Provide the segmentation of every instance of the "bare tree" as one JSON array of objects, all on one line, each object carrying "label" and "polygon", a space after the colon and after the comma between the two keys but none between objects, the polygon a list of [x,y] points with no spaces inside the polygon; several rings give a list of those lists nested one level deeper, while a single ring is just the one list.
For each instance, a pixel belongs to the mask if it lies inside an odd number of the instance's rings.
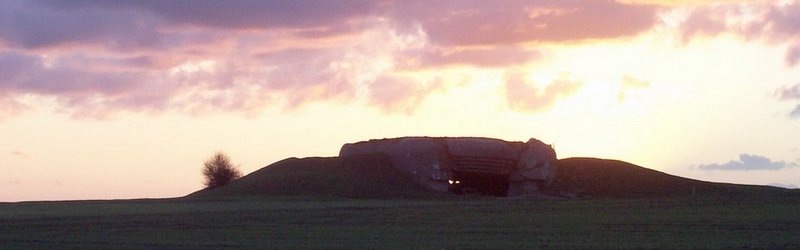
[{"label": "bare tree", "polygon": [[205,178],[204,185],[209,188],[216,188],[227,184],[232,181],[241,177],[242,173],[237,167],[233,166],[229,157],[225,154],[221,152],[216,152],[213,157],[204,162],[203,174]]}]

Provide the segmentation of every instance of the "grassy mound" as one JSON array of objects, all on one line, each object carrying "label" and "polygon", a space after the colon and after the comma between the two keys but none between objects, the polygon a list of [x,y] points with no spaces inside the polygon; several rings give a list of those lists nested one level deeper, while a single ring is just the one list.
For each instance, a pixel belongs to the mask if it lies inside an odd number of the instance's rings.
[{"label": "grassy mound", "polygon": [[[188,195],[187,198],[211,199],[222,199],[251,196],[259,197],[270,196],[288,196],[301,197],[386,199],[399,198],[435,198],[454,197],[454,195],[429,191],[403,176],[400,171],[392,166],[385,155],[380,154],[343,157],[290,158],[272,164],[247,175],[227,185],[213,189],[204,189]],[[672,175],[620,161],[589,158],[571,158],[559,160],[556,178],[547,192],[549,196],[581,198],[645,198],[658,199],[662,198],[723,199],[727,200],[771,198],[787,196],[798,197],[800,191],[773,187],[717,183],[695,180]]]},{"label": "grassy mound", "polygon": [[700,198],[763,197],[763,198],[788,195],[797,195],[799,191],[773,187],[706,182],[670,175],[665,173],[620,161],[589,158],[569,158],[559,160],[556,178],[550,188],[549,193],[553,195],[592,198],[679,198],[683,197],[694,198]]},{"label": "grassy mound", "polygon": [[188,195],[187,198],[222,198],[242,196],[306,196],[344,198],[367,198],[374,199],[397,198],[420,198],[434,196],[435,194],[422,188],[414,182],[403,177],[400,171],[393,167],[384,154],[380,154],[349,157],[332,157],[326,158],[316,157],[299,159],[295,158],[289,158],[275,163],[258,170],[224,186],[213,189],[204,189]]}]

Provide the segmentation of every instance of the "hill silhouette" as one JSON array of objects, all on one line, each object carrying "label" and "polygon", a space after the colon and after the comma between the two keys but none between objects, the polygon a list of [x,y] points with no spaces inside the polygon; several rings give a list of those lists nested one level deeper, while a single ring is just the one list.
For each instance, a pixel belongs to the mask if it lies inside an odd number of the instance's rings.
[{"label": "hill silhouette", "polygon": [[224,186],[212,189],[204,189],[186,196],[190,198],[220,198],[238,196],[305,196],[347,198],[422,198],[442,195],[424,189],[414,182],[403,177],[400,171],[393,167],[384,154],[373,154],[350,157],[333,157],[289,158],[267,166],[234,181]]},{"label": "hill silhouette", "polygon": [[[186,196],[187,198],[212,199],[247,196],[296,196],[381,199],[400,198],[432,198],[455,197],[455,195],[428,191],[409,179],[402,176],[401,172],[392,166],[384,154],[372,154],[346,157],[333,157],[289,158],[270,165],[249,174],[224,186],[213,189],[203,189]],[[570,158],[559,160],[556,178],[545,194],[550,196],[572,198],[713,198],[717,198],[770,197],[790,195],[797,196],[800,191],[773,187],[708,182],[675,176],[621,161],[591,158]]]},{"label": "hill silhouette", "polygon": [[675,176],[622,161],[591,158],[569,158],[559,160],[556,179],[548,191],[548,194],[571,197],[596,198],[680,198],[684,197],[695,198],[727,198],[760,197],[764,198],[788,195],[799,195],[800,191],[767,186],[747,185],[709,182]]}]

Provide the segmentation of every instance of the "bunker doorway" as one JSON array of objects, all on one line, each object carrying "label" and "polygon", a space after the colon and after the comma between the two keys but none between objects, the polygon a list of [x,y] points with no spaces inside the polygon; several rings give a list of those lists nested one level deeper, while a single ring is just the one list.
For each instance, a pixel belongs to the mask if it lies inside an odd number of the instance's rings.
[{"label": "bunker doorway", "polygon": [[449,191],[455,194],[473,194],[505,197],[508,195],[509,185],[509,175],[471,172],[458,172],[454,171],[453,176],[453,180],[450,180]]}]

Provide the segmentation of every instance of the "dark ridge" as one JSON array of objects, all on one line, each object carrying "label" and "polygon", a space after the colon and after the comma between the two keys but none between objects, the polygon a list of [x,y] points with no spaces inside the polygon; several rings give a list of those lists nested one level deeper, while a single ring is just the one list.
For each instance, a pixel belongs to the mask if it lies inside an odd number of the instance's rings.
[{"label": "dark ridge", "polygon": [[[429,191],[403,176],[401,172],[392,166],[385,155],[381,154],[335,157],[288,158],[255,171],[227,185],[213,189],[204,189],[185,196],[189,199],[225,199],[241,197],[273,197],[278,196],[297,197],[331,198],[385,199],[402,198],[422,199],[456,197],[453,195]],[[559,160],[556,178],[546,193],[547,196],[572,198],[645,199],[677,198],[722,199],[728,201],[760,199],[769,199],[779,197],[800,197],[800,190],[793,190],[774,187],[707,182],[675,176],[621,161],[590,158],[569,158]]]},{"label": "dark ridge", "polygon": [[559,160],[556,178],[547,192],[552,195],[583,198],[680,198],[684,197],[695,198],[720,198],[755,197],[768,198],[777,196],[798,195],[800,191],[774,187],[707,182],[675,176],[621,161],[590,158],[569,158]]},{"label": "dark ridge", "polygon": [[393,167],[384,154],[374,154],[349,157],[332,157],[326,158],[316,157],[299,159],[295,158],[289,158],[275,163],[258,170],[224,186],[213,189],[204,189],[186,196],[186,198],[223,198],[247,196],[300,196],[346,198],[380,199],[395,198],[424,198],[439,195],[424,189],[414,182],[403,177],[400,171]]}]

